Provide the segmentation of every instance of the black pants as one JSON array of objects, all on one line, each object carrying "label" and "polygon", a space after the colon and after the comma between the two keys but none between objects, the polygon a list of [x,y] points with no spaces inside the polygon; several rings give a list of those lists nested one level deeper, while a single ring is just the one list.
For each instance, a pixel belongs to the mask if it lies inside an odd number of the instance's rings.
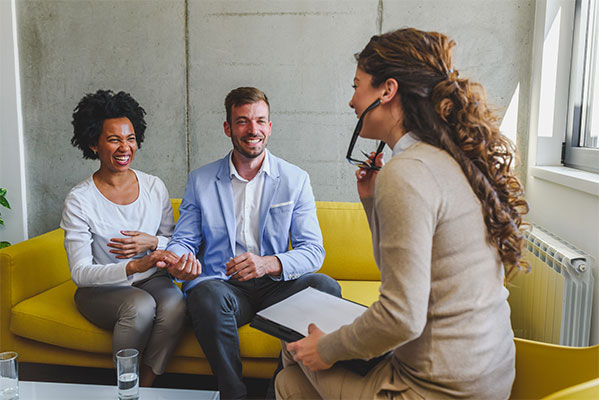
[{"label": "black pants", "polygon": [[240,282],[233,280],[226,281],[215,279],[203,281],[191,289],[187,294],[187,306],[196,337],[202,348],[217,380],[221,398],[226,399],[245,398],[246,389],[242,379],[242,369],[238,331],[238,327],[248,323],[257,312],[298,292],[309,286],[337,296],[341,296],[340,286],[335,280],[324,274],[311,273],[290,281],[275,281],[267,276],[245,282]]}]

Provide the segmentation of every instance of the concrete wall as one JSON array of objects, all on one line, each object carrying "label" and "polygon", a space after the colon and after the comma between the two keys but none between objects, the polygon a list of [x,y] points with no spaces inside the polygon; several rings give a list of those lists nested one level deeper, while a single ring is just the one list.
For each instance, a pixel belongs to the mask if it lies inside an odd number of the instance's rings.
[{"label": "concrete wall", "polygon": [[[462,75],[481,81],[487,89],[489,101],[503,113],[517,86],[521,82],[520,98],[527,99],[534,9],[534,0],[423,1],[339,0],[224,1],[184,0],[88,1],[19,0],[17,4],[25,134],[27,194],[30,237],[57,227],[64,199],[69,189],[97,169],[97,162],[82,159],[80,153],[70,145],[72,111],[82,95],[100,88],[129,91],[148,110],[146,142],[136,156],[134,167],[162,177],[173,197],[182,196],[188,171],[222,156],[231,146],[222,129],[224,97],[229,90],[240,85],[254,85],[264,90],[271,99],[273,130],[270,151],[309,171],[317,200],[357,201],[352,169],[343,158],[356,120],[348,104],[355,67],[353,54],[361,50],[373,34],[408,26],[443,32],[457,40],[456,67]],[[519,102],[519,134],[527,135],[528,100]]]},{"label": "concrete wall", "polygon": [[20,0],[17,5],[21,69],[29,217],[29,234],[33,236],[57,227],[60,220],[63,201],[70,188],[88,176],[99,167],[97,161],[83,160],[81,152],[69,144],[72,136],[71,116],[74,108],[83,95],[101,88],[129,91],[148,112],[146,139],[134,162],[134,167],[162,177],[173,195],[181,195],[186,179],[186,130],[185,5],[183,1],[29,1]]}]

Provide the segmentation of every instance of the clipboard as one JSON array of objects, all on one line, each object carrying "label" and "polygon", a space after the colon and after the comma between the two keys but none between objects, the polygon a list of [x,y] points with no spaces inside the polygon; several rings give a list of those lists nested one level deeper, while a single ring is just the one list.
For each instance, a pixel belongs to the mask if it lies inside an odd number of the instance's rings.
[{"label": "clipboard", "polygon": [[[308,323],[314,323],[326,333],[330,333],[342,326],[352,323],[356,317],[360,316],[368,308],[363,305],[325,293],[313,288],[309,287],[281,301],[258,312],[252,320],[250,326],[287,342],[293,342],[301,339],[308,335]],[[335,363],[360,375],[364,376],[376,365],[390,354],[390,352],[369,360],[358,359],[339,361]]]},{"label": "clipboard", "polygon": [[270,335],[278,338],[284,341],[289,342],[293,342],[301,339],[305,337],[305,336],[295,331],[284,326],[271,321],[267,319],[257,315],[251,320],[250,326]]}]

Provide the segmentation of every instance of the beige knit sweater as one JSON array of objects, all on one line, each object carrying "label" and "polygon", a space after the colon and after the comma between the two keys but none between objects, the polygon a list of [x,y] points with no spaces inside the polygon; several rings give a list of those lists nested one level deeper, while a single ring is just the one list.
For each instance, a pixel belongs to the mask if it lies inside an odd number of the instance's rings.
[{"label": "beige knit sweater", "polygon": [[380,298],[365,313],[351,324],[321,338],[318,345],[319,352],[326,362],[358,358],[369,359],[394,348],[392,361],[395,371],[405,383],[425,398],[447,398],[500,399],[509,397],[514,375],[514,345],[507,299],[508,293],[503,284],[503,268],[496,249],[488,244],[481,206],[459,166],[447,153],[430,145],[419,142],[397,155],[382,169],[377,177],[374,198],[362,199],[372,233],[375,260],[381,271]]}]

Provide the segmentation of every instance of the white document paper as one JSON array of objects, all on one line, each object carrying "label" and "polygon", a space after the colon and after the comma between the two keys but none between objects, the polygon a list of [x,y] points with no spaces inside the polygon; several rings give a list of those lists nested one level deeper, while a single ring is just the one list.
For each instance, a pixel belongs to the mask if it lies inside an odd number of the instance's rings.
[{"label": "white document paper", "polygon": [[285,299],[258,312],[257,315],[293,330],[305,336],[308,336],[308,325],[312,323],[316,324],[320,329],[326,333],[330,333],[338,329],[344,325],[350,324],[368,308],[365,306],[345,300],[309,287]]}]

